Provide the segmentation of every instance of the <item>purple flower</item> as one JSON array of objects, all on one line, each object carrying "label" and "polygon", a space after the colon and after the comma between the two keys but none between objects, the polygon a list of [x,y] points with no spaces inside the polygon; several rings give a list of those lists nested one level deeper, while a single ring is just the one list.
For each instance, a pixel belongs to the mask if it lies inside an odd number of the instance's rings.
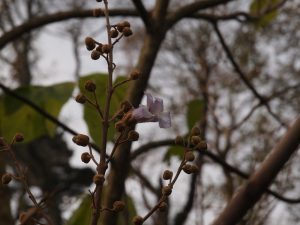
[{"label": "purple flower", "polygon": [[143,105],[141,105],[137,108],[133,110],[132,114],[132,118],[138,123],[151,122],[159,122],[160,129],[161,128],[167,128],[171,127],[171,123],[170,112],[163,112],[163,100],[159,98],[152,97],[152,95],[146,93],[147,99],[147,106]]}]

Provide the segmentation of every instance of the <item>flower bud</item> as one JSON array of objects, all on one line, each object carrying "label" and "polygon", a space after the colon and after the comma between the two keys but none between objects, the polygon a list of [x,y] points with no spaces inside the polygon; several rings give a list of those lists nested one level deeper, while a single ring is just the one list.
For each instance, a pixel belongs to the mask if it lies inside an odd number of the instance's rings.
[{"label": "flower bud", "polygon": [[131,26],[129,22],[127,21],[123,21],[122,24],[124,27],[130,27]]},{"label": "flower bud", "polygon": [[91,58],[94,60],[98,60],[100,58],[101,54],[102,53],[96,50],[93,50],[91,53]]},{"label": "flower bud", "polygon": [[192,165],[188,164],[185,164],[182,168],[185,173],[190,174],[193,172]]},{"label": "flower bud", "polygon": [[84,147],[88,145],[89,143],[89,137],[87,135],[81,134],[77,134],[79,135],[74,136],[72,140],[73,140],[74,143],[80,146],[83,146]]},{"label": "flower bud", "polygon": [[181,136],[177,136],[175,139],[175,144],[178,145],[184,145],[184,138]]},{"label": "flower bud", "polygon": [[121,201],[115,201],[113,204],[113,209],[115,212],[119,212],[123,211],[125,207],[125,203]]},{"label": "flower bud", "polygon": [[164,180],[168,180],[172,179],[173,173],[173,172],[169,170],[165,170],[163,174],[163,178]]},{"label": "flower bud", "polygon": [[162,194],[166,196],[167,196],[171,195],[172,191],[172,188],[169,186],[164,186],[162,189]]},{"label": "flower bud", "polygon": [[144,219],[140,216],[135,216],[132,221],[134,225],[142,225],[144,221]]},{"label": "flower bud", "polygon": [[22,142],[24,139],[24,137],[22,133],[16,133],[14,137],[14,140],[17,142]]},{"label": "flower bud", "polygon": [[91,159],[91,155],[87,152],[85,152],[81,154],[81,161],[87,164],[88,163],[89,163]]},{"label": "flower bud", "polygon": [[93,16],[96,17],[101,17],[99,16],[104,15],[104,13],[102,9],[101,8],[97,8],[93,10]]},{"label": "flower bud", "polygon": [[104,44],[102,47],[102,51],[103,53],[107,53],[107,54],[112,50],[112,46],[107,44]]},{"label": "flower bud", "polygon": [[95,48],[96,44],[95,45],[95,40],[94,39],[90,37],[86,37],[85,39],[85,43],[87,50],[91,51],[92,50]]},{"label": "flower bud", "polygon": [[158,207],[159,211],[162,212],[166,211],[166,210],[168,206],[166,202],[161,202]]},{"label": "flower bud", "polygon": [[85,95],[81,94],[78,94],[75,99],[76,101],[77,102],[81,104],[84,104],[85,103],[87,99],[86,99]]},{"label": "flower bud", "polygon": [[201,138],[198,136],[192,136],[191,139],[191,143],[196,146],[198,144],[201,142]]},{"label": "flower bud", "polygon": [[95,50],[101,53],[102,54],[103,53],[102,49],[103,45],[102,43],[99,43]]},{"label": "flower bud", "polygon": [[132,35],[133,33],[131,29],[132,28],[127,27],[124,27],[123,31],[122,29],[122,32],[125,37],[128,37]]},{"label": "flower bud", "polygon": [[117,38],[119,34],[117,30],[116,29],[112,29],[109,34],[111,38]]},{"label": "flower bud", "polygon": [[129,76],[131,80],[136,80],[140,77],[141,73],[137,70],[135,70],[131,72]]},{"label": "flower bud", "polygon": [[130,103],[129,101],[123,101],[121,104],[121,108],[125,114],[126,113],[129,112],[133,107]]},{"label": "flower bud", "polygon": [[128,140],[131,141],[137,141],[139,138],[139,133],[133,130],[131,130],[128,134]]},{"label": "flower bud", "polygon": [[3,174],[1,180],[3,185],[6,185],[10,183],[12,179],[12,175],[8,173],[4,173],[6,174]]},{"label": "flower bud", "polygon": [[187,151],[185,155],[185,159],[188,161],[193,161],[195,158],[194,153],[191,151]]},{"label": "flower bud", "polygon": [[207,150],[207,143],[205,141],[201,141],[197,146],[197,149],[202,150]]},{"label": "flower bud", "polygon": [[96,86],[95,82],[91,81],[92,80],[87,80],[84,85],[85,89],[90,92],[94,92],[96,90]]},{"label": "flower bud", "polygon": [[191,136],[199,136],[201,133],[200,129],[197,127],[193,127],[191,131]]},{"label": "flower bud", "polygon": [[194,165],[192,165],[191,170],[192,173],[198,173],[199,171],[199,170],[198,166]]},{"label": "flower bud", "polygon": [[94,174],[93,181],[96,185],[102,185],[104,183],[105,179],[105,177],[103,175],[97,174],[95,176]]}]

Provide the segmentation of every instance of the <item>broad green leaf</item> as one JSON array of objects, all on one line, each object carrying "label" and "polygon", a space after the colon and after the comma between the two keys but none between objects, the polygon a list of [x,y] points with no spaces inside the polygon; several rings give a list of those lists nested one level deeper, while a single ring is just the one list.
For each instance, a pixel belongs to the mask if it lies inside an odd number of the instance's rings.
[{"label": "broad green leaf", "polygon": [[[87,76],[81,77],[79,80],[79,86],[81,93],[87,96],[90,100],[94,102],[94,98],[93,93],[89,92],[84,89],[84,84],[87,80],[91,80],[95,82],[97,87],[96,92],[97,100],[99,104],[102,111],[103,112],[105,105],[106,97],[106,89],[108,76],[105,74],[92,74]],[[85,104],[84,111],[84,118],[87,124],[90,134],[94,141],[99,145],[102,135],[101,118],[98,112],[92,107],[88,104]],[[120,104],[124,99],[125,94],[127,85],[119,86],[115,91],[113,95],[111,100],[110,111],[110,117],[119,109]],[[108,140],[112,140],[114,136],[114,129],[111,125],[108,135]],[[117,83],[125,79],[125,77],[118,77],[114,83]]]},{"label": "broad green leaf", "polygon": [[[279,0],[253,0],[251,4],[250,5],[250,13],[254,15],[259,15],[278,3],[279,3]],[[274,20],[276,19],[278,12],[277,14],[277,10],[275,10],[271,12],[266,14],[259,19],[256,23],[256,25],[259,29],[259,27],[264,27],[266,26]]]},{"label": "broad green leaf", "polygon": [[[15,133],[19,132],[23,133],[25,137],[25,141],[30,141],[44,135],[54,136],[55,132],[57,126],[47,119],[28,105],[17,99],[7,95],[0,96],[0,135],[5,137],[7,140],[11,140]],[[49,86],[32,86],[22,87],[15,90],[17,94],[27,98],[33,102],[39,107],[53,116],[57,118],[62,107],[71,95],[74,87],[73,83],[68,82]]]},{"label": "broad green leaf", "polygon": [[204,105],[204,101],[202,100],[193,100],[188,103],[187,114],[187,121],[188,129],[190,130],[194,127],[195,123],[196,123],[202,119],[203,115]]},{"label": "broad green leaf", "polygon": [[91,207],[91,196],[89,195],[85,195],[82,199],[82,201],[78,208],[75,210],[70,218],[65,224],[66,225],[83,225],[90,224],[92,210]]}]

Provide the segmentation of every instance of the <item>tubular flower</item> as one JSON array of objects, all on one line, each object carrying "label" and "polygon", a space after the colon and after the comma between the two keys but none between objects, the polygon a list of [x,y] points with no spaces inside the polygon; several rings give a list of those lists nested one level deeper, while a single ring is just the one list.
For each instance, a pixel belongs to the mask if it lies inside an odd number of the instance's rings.
[{"label": "tubular flower", "polygon": [[147,106],[143,105],[141,105],[137,108],[132,111],[132,117],[137,123],[152,122],[158,122],[160,128],[167,128],[171,127],[171,121],[170,112],[163,112],[163,101],[162,99],[153,97],[151,94],[146,93],[147,99]]}]

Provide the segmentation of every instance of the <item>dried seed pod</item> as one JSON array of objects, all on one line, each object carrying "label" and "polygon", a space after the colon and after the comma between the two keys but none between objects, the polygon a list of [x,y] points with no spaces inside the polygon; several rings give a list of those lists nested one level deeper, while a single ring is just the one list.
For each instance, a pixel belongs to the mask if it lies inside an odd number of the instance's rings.
[{"label": "dried seed pod", "polygon": [[24,139],[24,137],[22,133],[16,133],[14,137],[14,140],[17,142],[22,142]]},{"label": "dried seed pod", "polygon": [[200,129],[197,127],[193,127],[191,131],[191,136],[199,136],[201,133]]},{"label": "dried seed pod", "polygon": [[188,164],[185,164],[182,168],[185,173],[190,174],[193,172],[192,165]]},{"label": "dried seed pod", "polygon": [[130,74],[129,76],[131,80],[136,80],[140,77],[141,73],[137,70],[133,70]]},{"label": "dried seed pod", "polygon": [[158,207],[159,211],[162,212],[166,211],[166,210],[168,206],[166,202],[161,202]]},{"label": "dried seed pod", "polygon": [[87,135],[81,134],[77,134],[79,135],[74,136],[72,140],[73,140],[74,143],[80,146],[83,146],[84,147],[88,145],[89,143],[89,137]]},{"label": "dried seed pod", "polygon": [[96,47],[96,44],[94,39],[90,37],[86,37],[85,39],[85,43],[87,50],[91,51],[92,50]]},{"label": "dried seed pod", "polygon": [[116,29],[112,29],[109,34],[111,38],[117,38],[119,34],[119,33]]},{"label": "dried seed pod", "polygon": [[85,152],[81,154],[81,161],[87,164],[88,163],[89,163],[92,157],[91,156],[88,152]]},{"label": "dried seed pod", "polygon": [[97,8],[93,10],[93,16],[96,17],[101,17],[99,16],[104,15],[104,13],[102,9],[101,8]]},{"label": "dried seed pod", "polygon": [[94,174],[93,181],[96,185],[102,185],[104,183],[105,179],[105,177],[104,176],[100,174],[96,174],[95,176]]},{"label": "dried seed pod", "polygon": [[12,175],[8,173],[4,173],[6,174],[3,174],[1,180],[3,185],[6,185],[10,183],[12,179]]},{"label": "dried seed pod", "polygon": [[98,60],[100,58],[101,54],[102,53],[96,50],[93,50],[91,53],[91,58],[94,60]]},{"label": "dried seed pod", "polygon": [[184,138],[181,136],[177,136],[175,139],[175,144],[180,145],[184,145]]},{"label": "dried seed pod", "polygon": [[198,144],[201,142],[201,138],[198,136],[192,136],[191,139],[191,143],[196,146]]},{"label": "dried seed pod", "polygon": [[169,186],[164,186],[162,189],[162,194],[166,196],[167,196],[171,195],[172,191],[172,188]]},{"label": "dried seed pod", "polygon": [[125,37],[128,37],[132,35],[133,33],[130,27],[124,27],[124,30],[123,28],[122,32]]},{"label": "dried seed pod", "polygon": [[197,149],[202,150],[207,150],[207,143],[205,141],[201,141],[199,144],[198,142]]},{"label": "dried seed pod", "polygon": [[113,209],[115,212],[119,212],[123,211],[125,207],[125,203],[121,201],[115,201],[113,204]]},{"label": "dried seed pod", "polygon": [[185,159],[188,161],[193,161],[195,158],[194,153],[191,151],[187,151],[185,155]]},{"label": "dried seed pod", "polygon": [[90,92],[94,92],[96,90],[96,86],[95,82],[94,82],[91,80],[87,80],[84,85],[85,89]]},{"label": "dried seed pod", "polygon": [[85,95],[81,94],[78,94],[75,99],[76,101],[77,102],[81,104],[84,104],[86,101],[87,100]]},{"label": "dried seed pod", "polygon": [[172,179],[173,176],[173,172],[169,170],[165,170],[163,174],[163,178],[164,180],[168,180]]},{"label": "dried seed pod", "polygon": [[104,44],[102,47],[102,51],[103,53],[107,53],[107,54],[112,50],[112,46],[108,44]]},{"label": "dried seed pod", "polygon": [[129,130],[128,136],[128,140],[131,141],[137,141],[139,138],[139,133],[133,130],[131,130],[130,132]]},{"label": "dried seed pod", "polygon": [[132,221],[134,225],[142,225],[144,221],[144,219],[140,216],[135,216]]}]

